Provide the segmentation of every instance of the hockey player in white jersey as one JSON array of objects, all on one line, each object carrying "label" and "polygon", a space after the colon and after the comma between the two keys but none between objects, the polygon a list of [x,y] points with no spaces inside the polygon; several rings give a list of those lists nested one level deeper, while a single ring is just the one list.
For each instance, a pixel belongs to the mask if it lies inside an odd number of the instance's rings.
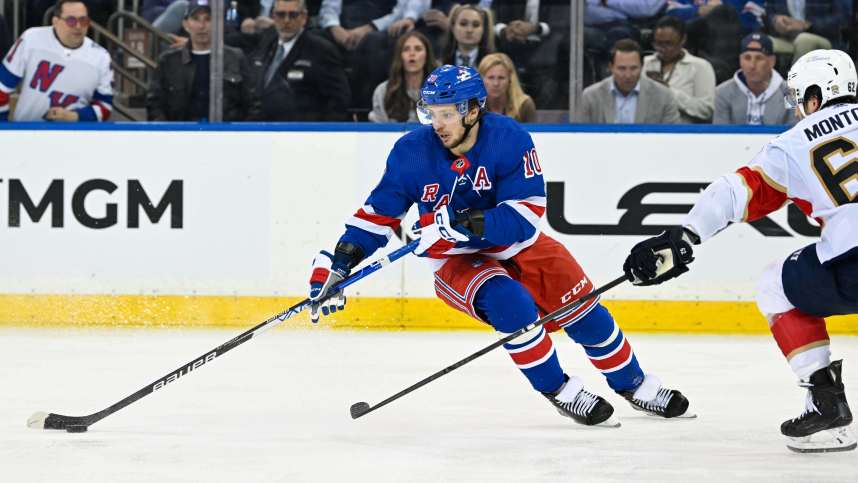
[{"label": "hockey player in white jersey", "polygon": [[842,361],[831,361],[825,317],[858,313],[858,106],[856,96],[858,77],[853,61],[847,54],[836,50],[815,50],[801,57],[788,73],[788,104],[795,109],[799,123],[767,144],[749,165],[718,179],[707,188],[680,226],[640,243],[633,248],[624,265],[627,275],[636,285],[654,285],[684,273],[692,259],[692,246],[706,241],[733,222],[752,221],[776,210],[790,200],[822,225],[821,239],[767,268],[758,284],[757,305],[768,320],[773,336],[802,387],[807,388],[805,409],[799,416],[783,423],[780,430],[788,439],[787,447],[798,452],[848,451],[856,449],[856,438],[850,427],[852,416],[846,399],[842,377]]},{"label": "hockey player in white jersey", "polygon": [[21,83],[21,90],[12,119],[18,121],[106,121],[112,112],[112,87],[113,75],[109,55],[106,50],[85,36],[90,23],[86,6],[79,0],[57,0],[51,27],[37,27],[26,30],[10,50],[0,66],[0,121],[9,119],[9,96]]}]

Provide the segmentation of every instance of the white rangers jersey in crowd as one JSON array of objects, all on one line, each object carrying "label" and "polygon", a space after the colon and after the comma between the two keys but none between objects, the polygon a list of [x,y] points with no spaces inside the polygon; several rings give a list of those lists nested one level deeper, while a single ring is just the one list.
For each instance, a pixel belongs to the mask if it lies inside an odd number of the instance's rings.
[{"label": "white rangers jersey in crowd", "polygon": [[739,169],[736,173],[724,176],[708,187],[683,224],[690,227],[704,240],[726,227],[729,222],[752,221],[780,208],[789,200],[793,201],[804,213],[815,218],[822,226],[821,239],[816,245],[818,259],[825,264],[850,251],[855,252],[858,248],[858,104],[841,104],[825,108],[805,118],[796,125],[767,144],[748,166]]},{"label": "white rangers jersey in crowd", "polygon": [[80,121],[102,121],[109,118],[112,108],[112,87],[113,75],[109,55],[106,50],[87,37],[78,49],[70,49],[62,45],[56,36],[51,26],[31,28],[25,31],[10,50],[0,66],[0,119],[9,118],[9,94],[23,81],[13,117],[17,121],[41,121],[50,107],[61,107],[78,112]]}]

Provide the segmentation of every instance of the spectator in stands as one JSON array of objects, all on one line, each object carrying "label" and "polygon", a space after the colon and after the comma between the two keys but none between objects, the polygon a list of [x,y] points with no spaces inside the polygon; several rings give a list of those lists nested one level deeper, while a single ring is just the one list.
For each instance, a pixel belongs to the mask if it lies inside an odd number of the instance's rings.
[{"label": "spectator in stands", "polygon": [[420,20],[419,20],[416,28],[429,38],[431,44],[435,52],[441,52],[443,44],[443,40],[449,30],[450,24],[450,13],[455,6],[461,4],[466,4],[477,5],[481,8],[488,10],[492,8],[492,0],[423,0],[429,2],[429,8],[424,11]]},{"label": "spectator in stands", "polygon": [[272,15],[276,28],[263,32],[257,49],[251,56],[258,72],[265,119],[271,121],[344,121],[349,119],[348,108],[351,98],[351,93],[340,53],[334,44],[321,36],[306,30],[308,12],[304,0],[276,0],[273,6]]},{"label": "spectator in stands", "polygon": [[776,62],[772,40],[765,34],[755,33],[747,36],[741,41],[740,70],[736,72],[733,78],[716,87],[715,107],[713,124],[724,124],[777,125],[790,123],[793,118],[791,110],[787,109],[783,101],[786,88],[784,80],[774,68]]},{"label": "spectator in stands", "polygon": [[8,120],[10,95],[21,83],[21,90],[13,117],[16,121],[106,121],[112,112],[112,88],[113,74],[110,57],[106,50],[86,37],[90,22],[86,5],[81,0],[58,0],[53,11],[52,26],[30,28],[23,33],[0,65],[0,120]]},{"label": "spectator in stands", "polygon": [[[168,34],[177,34],[181,32],[184,20],[184,15],[188,8],[190,0],[144,0],[142,10],[146,20],[155,15],[151,21],[156,28]],[[260,0],[235,0],[237,4],[238,19],[239,25],[246,19],[255,19],[261,10]],[[231,6],[231,0],[224,0],[224,9],[225,13]],[[230,33],[230,27],[225,24],[225,32]],[[180,41],[173,46],[185,45]],[[206,0],[200,3],[210,4]]]},{"label": "spectator in stands", "polygon": [[818,49],[840,48],[841,29],[846,26],[849,16],[849,12],[844,12],[842,3],[838,0],[767,0],[766,9],[768,30],[773,39],[775,53],[780,54],[792,54],[792,58],[796,60],[808,52]]},{"label": "spectator in stands", "polygon": [[0,59],[2,59],[11,46],[12,42],[12,37],[11,32],[1,12],[0,13]]},{"label": "spectator in stands", "polygon": [[421,86],[426,78],[437,65],[430,41],[421,33],[415,30],[407,33],[399,38],[394,49],[394,54],[391,64],[389,78],[377,86],[373,95],[373,110],[369,114],[369,120],[377,123],[392,122],[417,122],[416,103],[419,99]]},{"label": "spectator in stands", "polygon": [[[495,32],[498,38],[498,50],[509,55],[527,89],[542,107],[561,108],[558,81],[562,77],[558,69],[558,58],[561,41],[567,43],[570,17],[569,2],[559,2],[555,0],[508,0],[496,4],[495,12],[496,16]],[[568,64],[564,68],[568,76]]]},{"label": "spectator in stands", "polygon": [[739,67],[740,41],[747,34],[762,30],[764,25],[763,20],[765,13],[764,0],[711,0],[675,0],[667,11],[668,15],[676,16],[686,23],[686,49],[692,53],[709,61],[716,73],[716,83],[721,83],[730,79]]},{"label": "spectator in stands", "polygon": [[450,14],[450,28],[443,43],[442,63],[446,64],[476,67],[484,56],[495,51],[492,12],[481,8],[478,6],[465,4],[454,7]]},{"label": "spectator in stands", "polygon": [[386,78],[394,39],[398,36],[413,29],[416,22],[429,4],[422,0],[365,0],[359,1],[323,0],[320,10],[320,25],[335,44],[339,46],[346,59],[346,63],[350,72],[354,107],[362,110],[370,108],[373,89]]},{"label": "spectator in stands", "polygon": [[640,46],[636,41],[629,39],[618,40],[612,49],[610,66],[611,76],[585,89],[582,95],[582,106],[577,121],[582,123],[653,124],[674,124],[680,122],[678,105],[670,89],[646,77],[641,75],[642,55]]},{"label": "spectator in stands", "polygon": [[536,121],[536,109],[534,101],[523,90],[520,84],[514,63],[505,53],[493,53],[484,57],[479,66],[479,72],[484,82],[487,92],[486,107],[487,111],[503,114],[523,123],[531,123]]},{"label": "spectator in stands", "polygon": [[657,53],[645,57],[643,67],[646,76],[669,87],[676,98],[682,122],[701,123],[711,122],[714,108],[715,75],[712,66],[706,60],[692,55],[683,48],[685,40],[685,27],[683,21],[667,15],[658,21],[654,35],[654,45]]},{"label": "spectator in stands", "polygon": [[[209,119],[210,85],[211,11],[207,0],[192,0],[188,5],[182,27],[190,34],[190,40],[185,46],[164,52],[160,57],[148,89],[146,99],[147,114],[150,121],[205,121]],[[252,121],[261,119],[260,101],[248,60],[239,49],[223,46],[223,108],[222,117],[224,121]]]},{"label": "spectator in stands", "polygon": [[[617,40],[628,38],[641,42],[641,34],[637,24],[647,24],[655,21],[657,15],[665,9],[668,0],[587,0],[585,5],[584,22],[584,43],[586,52],[584,78],[585,85],[591,84],[603,78],[608,69],[608,65],[610,61],[610,53]],[[564,46],[569,44],[568,31],[561,43],[561,51],[564,59],[568,57],[568,49]]]}]

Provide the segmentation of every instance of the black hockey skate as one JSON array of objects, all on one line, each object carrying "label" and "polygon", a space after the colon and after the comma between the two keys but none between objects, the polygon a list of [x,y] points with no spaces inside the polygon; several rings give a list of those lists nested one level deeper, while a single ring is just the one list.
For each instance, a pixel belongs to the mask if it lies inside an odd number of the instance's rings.
[{"label": "black hockey skate", "polygon": [[542,393],[555,407],[560,414],[570,418],[580,424],[591,426],[619,427],[621,423],[611,416],[614,411],[613,407],[604,399],[583,389],[583,382],[576,377],[565,376],[566,380],[559,390],[553,393]]},{"label": "black hockey skate", "polygon": [[660,379],[653,375],[646,375],[643,382],[637,389],[619,392],[631,405],[635,409],[651,415],[666,418],[696,418],[695,414],[688,412],[689,400],[679,391],[662,387]]},{"label": "black hockey skate", "polygon": [[784,422],[781,426],[781,433],[790,438],[787,448],[797,452],[826,452],[855,450],[858,444],[854,435],[849,427],[853,418],[845,396],[845,389],[842,380],[842,360],[831,362],[828,367],[818,370],[811,375],[808,381],[803,381],[798,384],[808,388],[805,410],[799,417]]}]

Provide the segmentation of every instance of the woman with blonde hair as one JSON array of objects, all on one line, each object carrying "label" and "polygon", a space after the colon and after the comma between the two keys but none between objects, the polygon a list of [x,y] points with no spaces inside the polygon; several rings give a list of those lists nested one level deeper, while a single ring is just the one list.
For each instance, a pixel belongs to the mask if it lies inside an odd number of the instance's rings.
[{"label": "woman with blonde hair", "polygon": [[416,103],[419,98],[419,90],[424,80],[437,65],[430,42],[422,33],[413,30],[399,37],[395,47],[388,79],[377,86],[373,94],[372,101],[373,108],[369,115],[369,121],[382,123],[389,122],[416,122]]},{"label": "woman with blonde hair", "polygon": [[483,57],[495,51],[493,16],[490,11],[475,5],[465,4],[455,6],[450,13],[450,26],[446,33],[442,49],[442,59],[444,64],[467,66],[476,68]]},{"label": "woman with blonde hair", "polygon": [[518,78],[516,70],[512,60],[504,53],[494,53],[485,56],[479,65],[478,70],[484,82],[487,93],[486,107],[488,111],[506,115],[520,122],[527,123],[536,121],[536,109],[535,104],[531,97],[524,93]]}]

